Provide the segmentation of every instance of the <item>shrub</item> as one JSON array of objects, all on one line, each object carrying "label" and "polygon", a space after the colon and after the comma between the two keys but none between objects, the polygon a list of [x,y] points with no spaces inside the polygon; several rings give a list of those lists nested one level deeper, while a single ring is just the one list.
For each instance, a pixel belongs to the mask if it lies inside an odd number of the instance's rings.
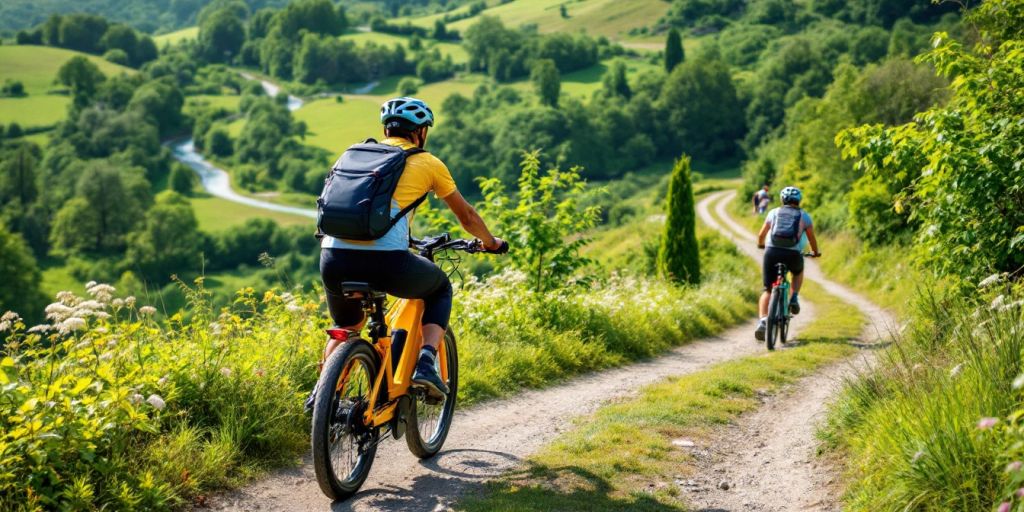
[{"label": "shrub", "polygon": [[665,209],[667,214],[664,232],[658,254],[658,268],[660,273],[675,282],[693,284],[700,283],[700,261],[695,228],[695,217],[693,193],[690,172],[690,158],[684,155],[676,163],[671,175]]},{"label": "shrub", "polygon": [[418,91],[421,83],[418,79],[411,77],[405,77],[400,80],[397,87],[400,95],[405,96],[414,96]]}]

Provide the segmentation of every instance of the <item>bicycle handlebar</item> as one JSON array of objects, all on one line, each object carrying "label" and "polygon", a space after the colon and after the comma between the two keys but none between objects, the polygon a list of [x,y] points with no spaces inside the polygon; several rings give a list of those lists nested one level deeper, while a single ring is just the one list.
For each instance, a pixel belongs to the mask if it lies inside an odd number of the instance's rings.
[{"label": "bicycle handlebar", "polygon": [[425,255],[444,250],[453,250],[465,252],[470,254],[477,253],[481,253],[500,254],[501,248],[493,251],[485,249],[480,240],[458,239],[452,239],[448,233],[444,233],[438,236],[422,239],[410,238],[410,247],[421,252]]},{"label": "bicycle handlebar", "polygon": [[[817,258],[821,257],[822,254],[819,252],[815,253],[809,252],[803,252],[800,256],[812,258]],[[758,247],[757,248],[762,250],[766,249],[766,246],[762,245],[758,245]]]}]

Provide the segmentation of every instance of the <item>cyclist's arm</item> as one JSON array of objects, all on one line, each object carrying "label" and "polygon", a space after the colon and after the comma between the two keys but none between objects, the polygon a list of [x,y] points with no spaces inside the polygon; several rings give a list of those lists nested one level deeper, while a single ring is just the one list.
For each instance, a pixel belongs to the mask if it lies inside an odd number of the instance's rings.
[{"label": "cyclist's arm", "polygon": [[771,226],[770,222],[765,222],[762,227],[758,234],[758,247],[761,248],[765,247],[766,237],[769,231]]},{"label": "cyclist's arm", "polygon": [[814,231],[813,226],[807,226],[805,232],[806,232],[811,249],[814,254],[820,254],[816,238]]},{"label": "cyclist's arm", "polygon": [[486,225],[473,206],[466,201],[459,191],[456,190],[443,198],[445,202],[458,219],[462,227],[468,232],[483,242],[485,250],[495,250],[500,246],[501,242],[495,237],[490,232]]}]

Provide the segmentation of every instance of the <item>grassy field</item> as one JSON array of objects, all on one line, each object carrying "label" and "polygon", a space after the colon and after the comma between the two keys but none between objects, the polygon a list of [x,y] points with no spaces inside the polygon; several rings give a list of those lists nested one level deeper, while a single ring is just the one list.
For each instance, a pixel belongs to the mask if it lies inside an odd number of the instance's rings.
[{"label": "grassy field", "polygon": [[132,69],[108,62],[102,58],[73,51],[51,47],[27,45],[9,45],[0,47],[0,81],[13,80],[21,81],[25,87],[27,96],[19,98],[0,98],[0,122],[7,123],[16,122],[23,127],[48,126],[61,120],[71,99],[67,95],[46,93],[58,87],[53,83],[59,69],[67,60],[77,55],[83,55],[99,67],[102,72],[108,76],[124,73],[135,73]]},{"label": "grassy field", "polygon": [[156,36],[153,38],[158,48],[162,48],[166,45],[174,45],[182,41],[196,39],[198,35],[198,27],[194,26],[181,29],[177,31]]},{"label": "grassy field", "polygon": [[[670,4],[662,0],[581,0],[568,2],[564,0],[519,0],[506,4],[494,6],[483,11],[482,15],[496,16],[501,18],[507,25],[514,26],[525,24],[536,24],[541,33],[585,31],[594,36],[602,35],[614,39],[625,38],[630,30],[654,24],[669,11]],[[430,27],[444,15],[435,15],[408,19],[413,24]],[[462,32],[478,20],[479,16],[451,23],[448,27]],[[562,18],[559,11],[561,4],[566,6],[568,17]]]},{"label": "grassy field", "polygon": [[201,230],[213,233],[229,229],[242,224],[250,218],[261,217],[269,218],[281,225],[308,225],[312,231],[314,224],[313,219],[300,216],[256,208],[200,193],[190,199]]},{"label": "grassy field", "polygon": [[[388,99],[389,95],[345,95],[342,104],[332,98],[316,100],[304,106],[293,114],[297,119],[305,122],[310,129],[305,143],[336,152],[351,144],[372,136],[376,137],[380,135],[379,110],[380,104]],[[485,79],[479,75],[470,75],[427,85],[421,88],[417,96],[432,105],[439,119],[443,119],[444,112],[441,104],[446,97],[456,92],[469,96]],[[236,121],[229,129],[240,133],[242,121]]]},{"label": "grassy field", "polygon": [[[408,48],[409,37],[398,35],[375,32],[367,32],[356,31],[340,35],[341,39],[354,41],[358,45],[362,46],[368,42],[372,42],[380,45],[393,46],[396,44],[400,44]],[[463,63],[468,61],[468,54],[460,43],[446,42],[440,42],[424,38],[423,42],[425,49],[432,50],[435,48],[439,49],[442,55],[446,56],[450,55],[455,63]]]},{"label": "grassy field", "polygon": [[787,350],[757,355],[719,364],[700,372],[668,380],[643,388],[639,397],[603,407],[594,414],[578,421],[576,428],[562,435],[527,461],[520,469],[486,486],[484,491],[456,506],[456,510],[477,511],[579,510],[588,512],[633,510],[658,512],[689,509],[680,488],[674,481],[694,474],[691,454],[672,445],[673,439],[684,438],[692,440],[699,446],[708,440],[713,429],[723,424],[736,421],[742,413],[755,409],[760,403],[758,392],[778,392],[783,386],[854,353],[856,349],[844,342],[859,334],[863,319],[856,310],[817,288],[812,290],[820,316],[800,335],[801,344]]},{"label": "grassy field", "polygon": [[184,109],[187,110],[202,106],[216,108],[224,108],[230,111],[237,111],[242,96],[232,95],[197,95],[186,97]]}]

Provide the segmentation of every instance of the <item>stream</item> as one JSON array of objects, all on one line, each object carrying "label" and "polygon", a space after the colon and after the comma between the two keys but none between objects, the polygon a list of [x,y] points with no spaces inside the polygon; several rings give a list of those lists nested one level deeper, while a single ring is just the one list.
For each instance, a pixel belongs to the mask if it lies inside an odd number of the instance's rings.
[{"label": "stream", "polygon": [[[195,150],[194,140],[189,138],[172,143],[171,148],[174,158],[194,170],[199,177],[205,191],[214,196],[230,201],[257,208],[312,218],[316,218],[316,210],[311,208],[303,208],[278,204],[243,195],[232,189],[229,173],[213,165]],[[261,84],[267,94],[272,97],[276,96],[280,91],[280,86],[261,79]],[[303,100],[289,94],[286,108],[293,112],[303,106]],[[257,79],[251,75],[242,73],[245,79]]]}]

